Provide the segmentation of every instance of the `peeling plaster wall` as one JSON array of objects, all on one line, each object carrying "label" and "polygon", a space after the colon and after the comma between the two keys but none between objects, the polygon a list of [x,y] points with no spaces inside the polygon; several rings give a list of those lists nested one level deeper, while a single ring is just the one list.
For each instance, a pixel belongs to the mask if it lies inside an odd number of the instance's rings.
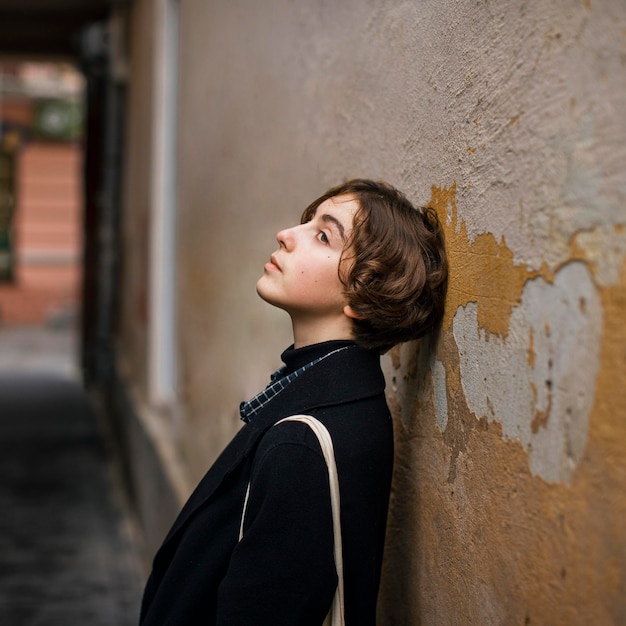
[{"label": "peeling plaster wall", "polygon": [[287,317],[258,300],[253,289],[279,228],[295,222],[305,205],[329,186],[354,175],[383,178],[403,189],[414,202],[434,206],[445,225],[451,270],[446,316],[440,338],[394,348],[383,360],[395,423],[397,453],[380,608],[380,624],[626,624],[626,303],[626,5],[619,0],[422,1],[186,0],[181,5],[179,195],[178,240],[179,414],[177,452],[192,479],[198,479],[239,425],[236,406],[263,386],[290,338]]},{"label": "peeling plaster wall", "polygon": [[599,364],[599,352],[602,333],[602,310],[600,300],[587,267],[581,263],[571,263],[562,268],[550,284],[540,277],[530,280],[525,284],[520,305],[512,311],[506,338],[491,334],[478,325],[477,305],[474,301],[458,309],[453,320],[452,332],[459,350],[461,386],[470,411],[478,417],[484,416],[501,422],[504,437],[519,440],[528,452],[531,471],[549,481],[568,481],[583,454],[587,438],[589,416],[594,400]]}]

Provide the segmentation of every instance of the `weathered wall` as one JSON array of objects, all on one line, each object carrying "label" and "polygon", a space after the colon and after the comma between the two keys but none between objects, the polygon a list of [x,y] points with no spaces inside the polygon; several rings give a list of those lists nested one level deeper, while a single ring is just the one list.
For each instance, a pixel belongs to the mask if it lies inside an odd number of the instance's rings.
[{"label": "weathered wall", "polygon": [[438,346],[406,344],[383,358],[396,425],[397,463],[380,608],[380,624],[626,624],[626,402],[622,387],[626,369],[626,40],[626,5],[620,1],[571,0],[503,2],[471,0],[381,1],[187,0],[181,4],[181,50],[178,256],[179,412],[177,453],[191,476],[197,479],[238,427],[237,405],[262,387],[290,338],[287,317],[258,300],[253,289],[279,228],[296,221],[303,206],[329,186],[351,176],[381,177],[402,188],[416,203],[432,203],[445,223],[452,269],[446,318]]},{"label": "weathered wall", "polygon": [[118,353],[120,357],[120,364],[129,383],[145,392],[147,381],[148,356],[147,339],[149,316],[148,304],[149,258],[149,241],[151,205],[151,162],[153,149],[152,126],[154,107],[152,99],[154,81],[153,58],[155,53],[153,28],[154,10],[153,0],[137,0],[133,5],[132,20],[128,26],[128,36],[130,43],[128,90],[128,112],[126,117],[123,182],[123,207],[121,214],[122,249],[120,279],[121,294],[118,327]]}]

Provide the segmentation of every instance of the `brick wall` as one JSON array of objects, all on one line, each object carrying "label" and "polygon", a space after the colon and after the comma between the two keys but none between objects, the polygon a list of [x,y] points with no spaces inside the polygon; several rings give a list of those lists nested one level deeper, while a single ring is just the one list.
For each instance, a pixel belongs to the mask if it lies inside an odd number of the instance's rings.
[{"label": "brick wall", "polygon": [[81,212],[80,189],[81,147],[75,144],[43,143],[34,142],[25,146],[18,155],[16,181],[15,243],[17,255],[15,278],[13,284],[0,284],[0,325],[55,323],[73,316],[79,299],[81,244]]}]

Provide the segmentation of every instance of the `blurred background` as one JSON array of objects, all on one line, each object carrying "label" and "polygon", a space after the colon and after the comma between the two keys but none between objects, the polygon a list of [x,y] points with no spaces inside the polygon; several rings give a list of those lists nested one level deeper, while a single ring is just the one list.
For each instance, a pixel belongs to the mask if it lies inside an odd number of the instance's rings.
[{"label": "blurred background", "polygon": [[[76,334],[78,327],[81,292],[83,239],[83,213],[82,170],[84,107],[84,80],[77,68],[68,62],[33,62],[0,60],[0,117],[1,123],[0,184],[0,316],[6,366],[21,364],[30,359],[32,367],[50,357],[28,348],[28,336],[50,346],[42,352],[56,354],[58,360],[66,352],[66,371],[72,366],[74,374],[78,375]],[[17,343],[13,349],[9,345],[10,338]],[[12,359],[6,358],[8,352],[12,353]]]},{"label": "blurred background", "polygon": [[[95,249],[97,221],[92,217],[103,198],[99,189],[103,170],[103,119],[104,93],[96,88],[95,102],[88,107],[88,84],[104,80],[88,51],[90,32],[102,43],[111,6],[106,2],[27,2],[0,2],[0,510],[0,622],[19,626],[33,624],[136,624],[144,569],[137,552],[139,540],[111,446],[112,438],[94,400],[86,393],[86,360],[95,342],[94,319],[88,312],[100,308],[92,286],[101,261]],[[88,133],[88,108],[97,119],[94,133]],[[87,79],[88,72],[95,72],[100,78]],[[103,50],[99,48],[97,64],[101,64]]]}]

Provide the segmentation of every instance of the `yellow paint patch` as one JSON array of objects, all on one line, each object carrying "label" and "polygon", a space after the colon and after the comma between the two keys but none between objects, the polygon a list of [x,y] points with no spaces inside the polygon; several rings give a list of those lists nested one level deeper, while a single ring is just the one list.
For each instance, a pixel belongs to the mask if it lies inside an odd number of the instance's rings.
[{"label": "yellow paint patch", "polygon": [[522,291],[526,281],[541,274],[549,281],[552,277],[544,266],[540,271],[534,271],[520,265],[515,264],[512,251],[507,247],[504,237],[498,242],[492,234],[488,233],[479,235],[474,241],[470,243],[465,223],[459,220],[456,203],[456,182],[448,188],[432,185],[429,206],[435,209],[444,227],[450,270],[448,294],[443,325],[444,329],[449,329],[457,309],[475,301],[478,305],[478,320],[480,327],[495,335],[506,336],[512,308],[520,304]]},{"label": "yellow paint patch", "polygon": [[[607,461],[611,464],[613,471],[621,467],[622,478],[626,477],[626,469],[624,459],[624,449],[626,449],[626,395],[623,391],[624,380],[626,379],[626,325],[625,321],[626,309],[626,258],[623,258],[620,276],[620,283],[600,290],[604,314],[603,325],[604,329],[601,354],[602,368],[597,379],[596,398],[596,409],[598,416],[594,437],[601,441]],[[626,518],[626,494],[621,500],[625,520]]]}]

